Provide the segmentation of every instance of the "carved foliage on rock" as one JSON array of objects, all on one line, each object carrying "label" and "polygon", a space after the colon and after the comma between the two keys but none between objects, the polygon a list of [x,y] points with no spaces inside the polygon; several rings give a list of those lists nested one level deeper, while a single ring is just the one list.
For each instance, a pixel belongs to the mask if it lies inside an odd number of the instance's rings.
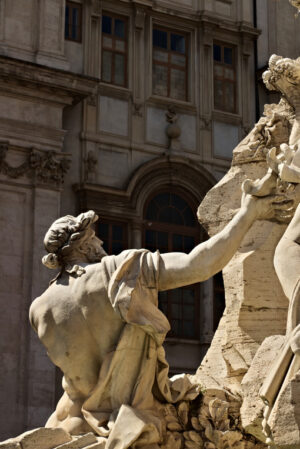
[{"label": "carved foliage on rock", "polygon": [[8,144],[0,144],[0,173],[15,179],[27,174],[34,174],[37,181],[41,183],[54,184],[58,186],[64,182],[64,177],[70,167],[71,162],[69,158],[63,157],[58,158],[55,152],[51,151],[43,152],[39,152],[36,150],[32,150],[22,164],[16,167],[11,166],[7,161],[6,157],[8,150]]},{"label": "carved foliage on rock", "polygon": [[165,405],[164,409],[167,431],[164,444],[160,447],[163,449],[261,449],[266,446],[258,442],[254,437],[244,433],[241,425],[240,416],[240,409],[241,403],[240,398],[221,390],[218,398],[215,391],[206,393],[195,401],[191,402],[180,402],[177,406],[170,404]]}]

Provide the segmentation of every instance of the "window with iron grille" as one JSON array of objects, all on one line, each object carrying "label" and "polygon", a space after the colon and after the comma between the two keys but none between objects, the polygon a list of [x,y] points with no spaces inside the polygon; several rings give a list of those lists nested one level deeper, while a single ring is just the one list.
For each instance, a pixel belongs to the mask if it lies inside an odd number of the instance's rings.
[{"label": "window with iron grille", "polygon": [[111,14],[103,13],[102,20],[102,74],[101,78],[103,82],[125,87],[127,86],[127,63],[128,31],[127,32],[128,22],[126,18],[112,15]]},{"label": "window with iron grille", "polygon": [[213,49],[214,63],[214,108],[226,112],[237,113],[237,88],[236,65],[236,49],[232,46],[220,43],[214,43]]},{"label": "window with iron grille", "polygon": [[71,1],[66,1],[65,18],[65,39],[77,42],[82,42],[82,5]]},{"label": "window with iron grille", "polygon": [[152,79],[152,90],[153,94],[184,101],[188,101],[188,39],[187,35],[176,31],[172,31],[154,26],[152,40],[153,38]]},{"label": "window with iron grille", "polygon": [[[195,215],[192,208],[180,194],[168,192],[160,192],[150,199],[145,208],[144,244],[147,249],[154,251],[158,250],[162,253],[171,252],[183,252],[188,253],[203,239],[205,239],[205,232],[199,226]],[[171,330],[168,336],[178,338],[195,339],[199,338],[199,321],[200,307],[201,287],[200,283],[163,292],[159,292],[159,307],[167,317],[171,325]]]}]

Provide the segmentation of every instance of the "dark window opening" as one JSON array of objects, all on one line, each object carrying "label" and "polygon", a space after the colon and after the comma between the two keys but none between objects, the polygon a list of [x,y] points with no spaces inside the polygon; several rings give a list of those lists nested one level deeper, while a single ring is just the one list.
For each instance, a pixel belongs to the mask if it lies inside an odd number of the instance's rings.
[{"label": "dark window opening", "polygon": [[236,113],[237,111],[237,91],[236,68],[236,53],[235,48],[224,44],[215,43],[213,47],[214,63],[214,108],[220,110],[227,112]]},{"label": "dark window opening", "polygon": [[153,94],[172,98],[184,101],[187,101],[188,93],[188,61],[187,50],[188,40],[187,35],[176,33],[170,31],[157,28],[153,28],[153,55],[152,78],[152,84]]},{"label": "dark window opening", "polygon": [[127,86],[127,19],[104,14],[102,17],[102,73],[101,78],[103,82],[125,87]]},{"label": "dark window opening", "polygon": [[98,225],[97,230],[97,234],[103,242],[103,247],[107,254],[112,255],[110,254],[116,255],[120,253],[124,250],[128,248],[128,234],[127,225],[123,223],[115,223],[107,221],[101,221]]},{"label": "dark window opening", "polygon": [[[146,248],[154,252],[158,249],[161,253],[172,252],[180,252],[189,253],[201,240],[205,240],[206,236],[205,232],[199,225],[192,208],[182,196],[176,193],[166,192],[161,192],[154,196],[147,204],[145,210],[145,218],[144,243]],[[199,338],[199,321],[200,307],[201,287],[200,283],[163,292],[159,292],[159,307],[167,317],[171,326],[171,330],[168,336],[176,338],[195,339]]]},{"label": "dark window opening", "polygon": [[66,1],[65,18],[65,39],[77,42],[81,42],[82,38],[82,5],[74,2]]}]

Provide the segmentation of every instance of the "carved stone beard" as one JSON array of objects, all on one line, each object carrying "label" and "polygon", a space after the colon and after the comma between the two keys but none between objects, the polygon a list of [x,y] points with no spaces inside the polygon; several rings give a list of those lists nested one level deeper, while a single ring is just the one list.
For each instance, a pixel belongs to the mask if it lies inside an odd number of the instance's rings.
[{"label": "carved stone beard", "polygon": [[86,257],[87,257],[89,263],[95,263],[100,262],[103,257],[107,256],[107,254],[103,248],[102,246],[99,248],[95,248],[95,247],[91,245],[87,247]]}]

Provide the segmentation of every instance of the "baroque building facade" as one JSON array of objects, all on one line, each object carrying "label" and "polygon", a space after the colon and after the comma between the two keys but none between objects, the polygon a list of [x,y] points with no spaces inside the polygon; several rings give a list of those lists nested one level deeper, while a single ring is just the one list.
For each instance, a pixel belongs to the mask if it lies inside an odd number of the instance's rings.
[{"label": "baroque building facade", "polygon": [[[75,214],[93,208],[101,218],[97,230],[108,253],[117,253],[129,247],[165,251],[188,251],[207,236],[197,223],[196,209],[208,190],[225,174],[231,163],[232,149],[251,129],[265,102],[274,101],[258,80],[271,52],[297,58],[300,46],[299,24],[288,9],[293,8],[284,0],[112,0],[0,0],[0,233],[1,237],[0,258],[1,337],[0,440],[43,424],[52,411],[60,393],[61,374],[51,366],[43,349],[29,328],[27,315],[30,302],[45,289],[51,276],[40,262],[43,251],[43,237],[49,225],[60,215]],[[205,353],[224,307],[221,274],[201,285],[162,293],[159,299],[161,308],[169,318],[172,329],[165,346],[172,373],[195,371]]]}]

